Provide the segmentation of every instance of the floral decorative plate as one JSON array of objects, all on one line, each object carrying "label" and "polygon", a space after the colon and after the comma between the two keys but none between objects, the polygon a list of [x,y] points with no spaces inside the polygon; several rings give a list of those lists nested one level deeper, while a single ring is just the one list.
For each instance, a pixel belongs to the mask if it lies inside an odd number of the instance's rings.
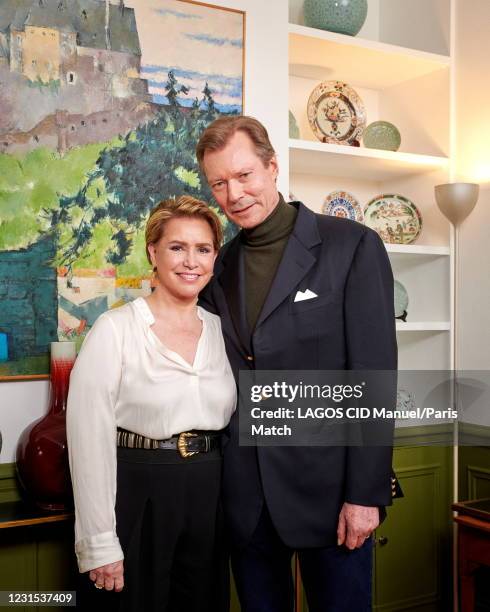
[{"label": "floral decorative plate", "polygon": [[371,200],[366,206],[364,210],[364,223],[376,231],[384,242],[395,244],[409,244],[415,241],[420,234],[422,227],[422,218],[420,212],[412,201],[402,195],[394,194],[382,194]]},{"label": "floral decorative plate", "polygon": [[322,209],[323,214],[334,216],[351,219],[363,223],[363,211],[357,200],[350,194],[344,191],[333,191],[326,197]]},{"label": "floral decorative plate", "polygon": [[366,123],[366,113],[364,105],[358,94],[348,85],[339,81],[326,81],[319,84],[310,95],[307,108],[308,120],[317,138],[324,143],[345,144],[359,146],[359,142]]}]

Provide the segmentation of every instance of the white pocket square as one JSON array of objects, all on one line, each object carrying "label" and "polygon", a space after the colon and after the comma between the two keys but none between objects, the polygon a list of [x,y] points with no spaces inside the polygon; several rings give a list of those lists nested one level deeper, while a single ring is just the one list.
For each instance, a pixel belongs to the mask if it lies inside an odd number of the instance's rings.
[{"label": "white pocket square", "polygon": [[294,302],[298,302],[307,300],[318,297],[318,295],[312,291],[308,289],[304,291],[305,292],[299,291],[297,292],[295,298],[294,297]]}]

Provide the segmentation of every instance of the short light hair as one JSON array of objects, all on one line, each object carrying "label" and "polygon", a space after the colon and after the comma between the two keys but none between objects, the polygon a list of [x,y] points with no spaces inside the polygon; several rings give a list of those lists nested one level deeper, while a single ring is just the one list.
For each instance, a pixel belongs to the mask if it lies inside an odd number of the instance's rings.
[{"label": "short light hair", "polygon": [[211,229],[213,236],[213,245],[215,250],[218,251],[221,245],[223,238],[223,231],[220,219],[214,211],[204,202],[190,196],[184,195],[177,198],[170,198],[161,202],[153,208],[147,222],[145,232],[146,254],[149,262],[152,264],[148,248],[150,244],[157,243],[163,235],[165,226],[171,219],[178,218],[194,218],[201,219],[207,222]]},{"label": "short light hair", "polygon": [[261,160],[266,168],[275,155],[275,151],[271,143],[266,129],[263,124],[253,117],[241,115],[239,116],[226,116],[220,117],[211,123],[202,133],[196,148],[196,156],[202,172],[204,173],[203,161],[206,151],[217,151],[222,149],[226,146],[237,131],[241,131],[247,134],[253,143],[257,155]]}]

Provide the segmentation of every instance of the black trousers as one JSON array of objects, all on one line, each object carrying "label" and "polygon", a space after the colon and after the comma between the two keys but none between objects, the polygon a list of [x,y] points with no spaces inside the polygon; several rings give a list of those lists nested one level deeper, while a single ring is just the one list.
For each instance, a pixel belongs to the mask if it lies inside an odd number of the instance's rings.
[{"label": "black trousers", "polygon": [[222,460],[219,450],[183,458],[175,451],[118,448],[117,463],[116,529],[124,554],[124,572],[125,586],[122,592],[116,593],[96,589],[86,573],[82,576],[80,588],[77,594],[77,609],[93,611],[93,605],[104,606],[106,610],[121,612],[190,612],[220,612],[228,609],[229,584],[228,565],[224,542],[222,513],[219,498]]}]

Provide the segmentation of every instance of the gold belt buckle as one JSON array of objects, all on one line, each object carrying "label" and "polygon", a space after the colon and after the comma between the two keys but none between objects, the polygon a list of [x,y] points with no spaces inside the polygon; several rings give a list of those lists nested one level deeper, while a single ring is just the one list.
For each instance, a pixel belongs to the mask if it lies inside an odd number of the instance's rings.
[{"label": "gold belt buckle", "polygon": [[177,447],[180,454],[183,458],[187,458],[193,455],[198,453],[200,451],[189,451],[187,448],[187,439],[191,437],[197,437],[197,434],[190,432],[183,432],[179,434],[177,443]]}]

